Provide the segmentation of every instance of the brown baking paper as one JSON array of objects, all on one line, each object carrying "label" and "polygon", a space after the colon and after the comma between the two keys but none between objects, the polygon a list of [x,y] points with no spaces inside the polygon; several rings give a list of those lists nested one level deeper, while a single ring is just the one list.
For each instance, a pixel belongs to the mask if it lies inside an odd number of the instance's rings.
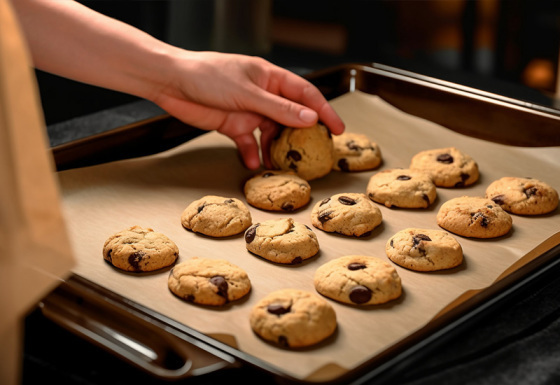
[{"label": "brown baking paper", "polygon": [[[231,140],[216,133],[209,133],[167,152],[152,156],[59,173],[64,199],[64,210],[78,262],[74,272],[117,293],[211,336],[224,340],[289,376],[310,381],[331,380],[367,361],[425,325],[443,308],[466,291],[486,288],[509,267],[547,238],[560,230],[558,210],[552,214],[535,217],[513,216],[514,227],[510,234],[497,239],[481,240],[456,237],[463,247],[465,260],[462,266],[448,271],[429,273],[414,272],[395,266],[402,279],[404,292],[401,298],[384,305],[365,307],[346,306],[329,300],[337,313],[338,327],[335,335],[319,345],[300,351],[281,349],[264,342],[252,332],[248,320],[251,307],[272,290],[290,287],[314,292],[313,275],[317,267],[330,260],[344,255],[361,254],[386,259],[385,244],[394,233],[407,227],[438,228],[435,217],[441,204],[450,198],[465,195],[483,195],[487,184],[502,176],[533,176],[560,189],[560,148],[515,148],[466,137],[430,122],[405,114],[372,95],[356,92],[333,99],[332,104],[346,122],[348,131],[365,133],[380,146],[385,161],[378,170],[358,173],[332,172],[322,179],[311,181],[312,202],[307,206],[289,216],[311,227],[310,212],[315,203],[335,193],[348,192],[365,192],[368,180],[376,171],[399,167],[408,167],[411,157],[419,151],[438,147],[457,146],[478,161],[481,173],[480,181],[470,188],[438,189],[438,199],[431,208],[423,210],[390,209],[382,206],[383,222],[369,237],[352,238],[315,230],[321,249],[317,256],[299,266],[284,266],[271,263],[247,252],[243,235],[218,239],[197,235],[182,228],[180,218],[182,211],[194,200],[209,194],[245,199],[242,192],[243,182],[254,173],[243,168]],[[254,287],[248,297],[224,308],[207,308],[187,303],[171,294],[167,288],[168,270],[145,275],[119,272],[102,260],[102,246],[109,235],[133,225],[147,226],[166,234],[180,247],[180,261],[191,257],[224,258],[247,270]],[[266,212],[250,207],[254,223],[289,214]]]},{"label": "brown baking paper", "polygon": [[0,291],[1,295],[0,336],[1,346],[0,369],[0,383],[5,384],[19,383],[19,373],[21,369],[22,319],[34,304],[70,272],[73,262],[69,240],[66,233],[60,205],[58,186],[55,182],[53,162],[50,156],[44,123],[40,111],[35,82],[26,47],[9,3],[0,0],[0,200]]}]

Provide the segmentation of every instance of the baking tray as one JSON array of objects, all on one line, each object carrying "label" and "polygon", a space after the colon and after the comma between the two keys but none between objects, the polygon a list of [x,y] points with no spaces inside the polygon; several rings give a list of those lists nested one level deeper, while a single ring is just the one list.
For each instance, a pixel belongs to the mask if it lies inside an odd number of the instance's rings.
[{"label": "baking tray", "polygon": [[[270,373],[284,381],[304,383],[345,383],[381,377],[403,364],[412,360],[430,345],[467,325],[486,310],[558,265],[560,235],[553,234],[502,273],[493,284],[483,289],[467,291],[437,314],[427,324],[354,367],[343,369],[335,365],[325,367],[312,375],[301,378],[293,377],[279,366],[262,360],[256,355],[246,353],[227,341],[227,336],[207,335],[189,326],[187,322],[180,322],[76,274],[72,275],[40,304],[44,314],[70,330],[111,351],[123,359],[156,376],[167,379],[178,379],[240,365],[250,365]],[[536,147],[560,145],[560,116],[558,111],[449,83],[377,64],[370,66],[350,64],[314,73],[307,77],[330,99],[355,91],[376,95],[404,112],[423,118],[465,135],[507,145]],[[58,170],[63,170],[132,157],[153,154],[176,146],[203,133],[165,115],[52,148]],[[489,119],[493,130],[487,130]]]}]

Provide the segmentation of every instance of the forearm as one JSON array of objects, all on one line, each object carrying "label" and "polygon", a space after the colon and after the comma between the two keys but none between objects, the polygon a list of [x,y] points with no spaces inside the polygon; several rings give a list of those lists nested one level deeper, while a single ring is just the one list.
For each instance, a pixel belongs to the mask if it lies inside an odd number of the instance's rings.
[{"label": "forearm", "polygon": [[166,63],[170,62],[174,48],[129,25],[107,17],[71,0],[12,0],[18,14],[28,42],[35,67],[42,70],[75,80],[131,94],[148,99],[153,99],[167,83]]}]

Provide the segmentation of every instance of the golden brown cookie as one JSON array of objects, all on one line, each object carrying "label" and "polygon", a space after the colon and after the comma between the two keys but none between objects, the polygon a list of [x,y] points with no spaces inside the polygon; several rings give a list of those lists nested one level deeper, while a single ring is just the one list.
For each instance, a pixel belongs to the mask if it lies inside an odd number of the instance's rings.
[{"label": "golden brown cookie", "polygon": [[225,237],[235,235],[243,232],[251,225],[252,221],[251,215],[246,205],[240,199],[209,195],[198,200],[192,201],[183,212],[181,216],[181,223],[186,229],[213,237]]},{"label": "golden brown cookie", "polygon": [[287,127],[283,129],[278,137],[274,139],[271,145],[271,162],[275,168],[287,171],[293,171],[302,178],[308,181],[322,177],[328,174],[332,169],[334,158],[334,150],[333,143],[330,131],[323,124],[317,124],[313,126],[302,128],[295,128]]},{"label": "golden brown cookie", "polygon": [[552,187],[546,183],[536,179],[517,177],[504,177],[491,183],[486,190],[486,197],[490,199],[507,211],[514,214],[525,215],[537,215],[549,213],[553,211],[558,207],[559,201],[559,196],[557,191]]},{"label": "golden brown cookie", "polygon": [[368,136],[362,134],[347,132],[342,134],[333,136],[334,151],[335,157],[333,169],[338,171],[353,172],[372,170],[378,167],[382,161],[382,155],[378,144],[370,140]]},{"label": "golden brown cookie", "polygon": [[416,271],[434,271],[453,268],[460,265],[463,260],[463,253],[462,248],[458,241],[447,232],[440,230],[413,228],[408,228],[398,232],[392,237],[388,241],[386,245],[386,253],[389,259],[398,265]]},{"label": "golden brown cookie", "polygon": [[370,177],[366,190],[370,199],[387,207],[416,208],[428,208],[435,200],[437,196],[437,190],[429,175],[423,172],[406,169],[387,169],[379,172]]},{"label": "golden brown cookie", "polygon": [[479,179],[479,172],[478,165],[471,156],[454,147],[443,148],[428,150],[420,152],[413,156],[410,165],[410,169],[416,171],[421,171],[430,174],[435,185],[439,187],[462,187],[471,185]]},{"label": "golden brown cookie", "polygon": [[483,197],[475,197],[463,196],[448,200],[441,206],[437,216],[437,224],[446,230],[461,236],[477,238],[495,238],[506,234],[512,229],[512,217],[497,204],[491,200]]},{"label": "golden brown cookie", "polygon": [[178,257],[179,250],[176,244],[163,234],[155,231],[150,228],[145,228],[138,226],[132,226],[132,227],[114,234],[105,241],[103,248],[103,258],[117,268],[127,271],[136,272],[148,272],[164,268],[174,264]]},{"label": "golden brown cookie", "polygon": [[310,200],[311,188],[308,182],[291,171],[267,170],[254,176],[247,181],[244,186],[244,193],[248,203],[253,206],[263,210],[274,211],[291,212],[305,206]]},{"label": "golden brown cookie", "polygon": [[377,257],[357,255],[348,255],[330,261],[324,264],[317,269],[314,276],[314,284],[317,291],[327,297],[343,303],[355,305],[368,305],[381,304],[400,297],[402,291],[401,280],[393,265]]},{"label": "golden brown cookie", "polygon": [[193,257],[174,266],[169,275],[168,284],[170,291],[179,297],[191,302],[204,305],[220,306],[239,299],[248,294],[251,289],[251,282],[246,272],[236,265],[226,260],[220,259],[212,259]]},{"label": "golden brown cookie", "polygon": [[301,290],[288,288],[272,292],[258,302],[253,308],[250,314],[250,324],[253,331],[263,339],[287,348],[297,348],[311,346],[324,340],[333,334],[337,326],[336,314],[332,306],[324,299],[314,294]]}]

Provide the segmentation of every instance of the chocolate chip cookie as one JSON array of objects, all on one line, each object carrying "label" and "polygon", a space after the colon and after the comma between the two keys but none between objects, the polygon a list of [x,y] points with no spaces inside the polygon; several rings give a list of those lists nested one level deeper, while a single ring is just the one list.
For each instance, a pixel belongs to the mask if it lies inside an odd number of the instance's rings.
[{"label": "chocolate chip cookie", "polygon": [[291,171],[266,170],[254,176],[247,181],[244,186],[244,193],[248,203],[253,206],[263,210],[274,211],[291,212],[300,208],[308,204],[310,200],[311,188],[308,182]]},{"label": "chocolate chip cookie", "polygon": [[463,196],[448,200],[441,206],[437,216],[437,224],[444,229],[461,236],[477,238],[495,238],[506,234],[512,229],[512,217],[497,204],[488,198],[480,197],[475,197]]},{"label": "chocolate chip cookie", "polygon": [[296,222],[291,218],[281,218],[279,219],[273,219],[252,225],[245,233],[246,248],[250,252],[270,261],[282,264],[300,264],[305,260],[316,255],[319,250],[319,245],[316,234],[306,225]]},{"label": "chocolate chip cookie", "polygon": [[334,232],[345,235],[358,237],[369,233],[382,222],[382,214],[379,208],[365,194],[357,193],[341,193],[332,196],[316,203],[312,210],[311,217],[312,226],[327,232]]},{"label": "chocolate chip cookie", "polygon": [[463,260],[463,253],[462,248],[458,241],[448,233],[441,230],[437,230],[414,228],[408,228],[398,232],[392,237],[388,241],[386,245],[386,253],[389,259],[398,265],[416,271],[434,271],[453,268],[460,265]]},{"label": "chocolate chip cookie", "polygon": [[393,265],[377,257],[357,255],[348,255],[330,261],[324,264],[317,269],[314,276],[314,284],[317,291],[327,297],[343,303],[358,305],[372,305],[385,303],[401,296],[402,291],[401,280]]},{"label": "chocolate chip cookie", "polygon": [[336,314],[332,306],[324,299],[312,293],[301,290],[287,288],[272,292],[260,300],[252,309],[250,315],[250,324],[253,331],[263,339],[287,348],[300,348],[317,344],[333,334],[337,326]]},{"label": "chocolate chip cookie", "polygon": [[410,165],[410,169],[417,171],[422,171],[430,174],[435,185],[439,187],[462,187],[471,185],[479,179],[479,171],[478,166],[471,156],[454,147],[446,147],[448,148],[433,149],[420,152],[413,156]]},{"label": "chocolate chip cookie", "polygon": [[161,269],[170,266],[176,262],[179,252],[178,246],[164,234],[157,232],[150,228],[145,228],[138,226],[133,226],[109,237],[105,242],[103,248],[103,258],[112,265],[122,270],[133,272],[147,272]]},{"label": "chocolate chip cookie", "polygon": [[302,178],[308,181],[322,177],[328,174],[332,169],[334,158],[334,151],[333,142],[330,131],[323,124],[316,124],[316,125],[304,128],[297,128],[285,127],[277,138],[274,139],[271,145],[271,162],[275,168],[288,171],[293,171]]},{"label": "chocolate chip cookie", "polygon": [[174,266],[169,275],[168,282],[168,286],[171,292],[181,298],[194,303],[205,305],[220,306],[239,299],[245,296],[251,289],[251,282],[246,272],[236,265],[226,260],[218,259],[212,259],[193,257]]},{"label": "chocolate chip cookie", "polygon": [[251,225],[252,221],[251,215],[246,205],[240,199],[209,195],[194,201],[182,212],[181,221],[183,227],[194,232],[213,237],[226,237],[238,234],[244,231]]},{"label": "chocolate chip cookie", "polygon": [[369,198],[374,201],[389,207],[412,208],[428,208],[435,200],[437,196],[436,186],[429,175],[420,171],[415,171],[408,169],[389,169],[374,174],[370,179],[367,186],[367,193]]},{"label": "chocolate chip cookie", "polygon": [[346,132],[344,134],[333,136],[334,152],[334,159],[333,169],[338,171],[353,172],[372,170],[378,167],[382,161],[382,155],[378,144],[370,140],[366,135],[356,133]]},{"label": "chocolate chip cookie", "polygon": [[490,199],[507,211],[514,214],[525,215],[537,215],[549,213],[553,211],[558,207],[559,201],[559,196],[557,191],[551,186],[546,183],[536,179],[517,177],[504,177],[491,183],[486,190],[486,197]]}]

